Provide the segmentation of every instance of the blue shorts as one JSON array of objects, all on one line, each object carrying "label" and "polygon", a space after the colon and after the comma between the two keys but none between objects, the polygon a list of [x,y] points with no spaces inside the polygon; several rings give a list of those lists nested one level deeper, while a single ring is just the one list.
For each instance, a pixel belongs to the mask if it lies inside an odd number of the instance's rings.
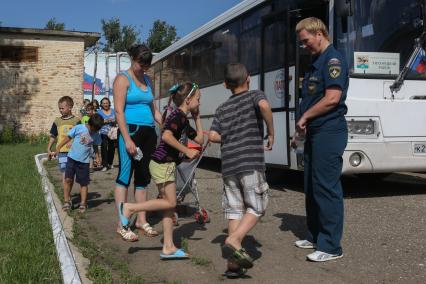
[{"label": "blue shorts", "polygon": [[58,155],[58,162],[59,170],[62,174],[63,173],[65,172],[68,156],[67,158],[68,152],[60,152]]},{"label": "blue shorts", "polygon": [[90,182],[90,172],[89,163],[84,163],[80,162],[68,157],[68,160],[66,164],[65,177],[66,179],[70,179],[74,180],[74,176],[75,177],[75,181],[82,186],[87,186]]}]

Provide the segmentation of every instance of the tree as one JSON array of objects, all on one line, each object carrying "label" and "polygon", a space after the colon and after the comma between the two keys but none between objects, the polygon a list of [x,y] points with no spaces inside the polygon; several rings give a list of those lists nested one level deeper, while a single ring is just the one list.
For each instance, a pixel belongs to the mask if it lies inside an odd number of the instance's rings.
[{"label": "tree", "polygon": [[137,43],[140,43],[139,34],[135,26],[131,25],[125,25],[121,28],[120,20],[117,18],[112,18],[108,20],[101,19],[103,35],[107,42],[104,45],[103,51],[112,52],[119,52],[128,50],[131,46]]},{"label": "tree", "polygon": [[52,30],[56,30],[63,31],[65,29],[65,25],[64,23],[60,23],[56,21],[56,18],[51,18],[47,23],[44,29]]},{"label": "tree", "polygon": [[165,21],[157,20],[153,22],[153,26],[149,33],[149,38],[148,36],[147,43],[148,47],[154,52],[159,52],[171,45],[174,41],[178,40],[175,27],[166,23]]}]

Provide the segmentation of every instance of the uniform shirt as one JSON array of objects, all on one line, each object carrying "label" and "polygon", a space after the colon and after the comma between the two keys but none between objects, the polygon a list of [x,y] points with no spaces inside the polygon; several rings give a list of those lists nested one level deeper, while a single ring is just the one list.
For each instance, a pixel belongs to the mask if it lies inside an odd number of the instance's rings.
[{"label": "uniform shirt", "polygon": [[267,100],[265,94],[261,91],[256,90],[232,95],[227,101],[220,105],[216,111],[210,130],[215,131],[221,135],[222,142],[221,147],[222,169],[222,173],[223,177],[235,175],[242,172],[257,170],[262,172],[265,171],[263,136],[263,122],[258,105],[261,100]]},{"label": "uniform shirt", "polygon": [[336,122],[343,118],[347,111],[345,103],[349,81],[348,76],[348,69],[347,64],[342,55],[330,44],[323,53],[318,56],[314,61],[309,72],[306,73],[302,86],[302,100],[300,106],[300,116],[317,103],[325,96],[325,89],[332,87],[337,87],[341,89],[342,93],[339,104],[334,108],[326,113],[314,118],[308,122],[308,127],[314,127],[315,128],[323,126],[332,125],[333,122]]},{"label": "uniform shirt", "polygon": [[[190,126],[189,121],[185,113],[178,108],[171,113],[166,119],[164,126],[164,130],[170,130],[177,141],[185,145],[187,144],[187,139],[194,139],[197,135],[196,130]],[[185,155],[166,143],[161,139],[160,144],[150,158],[159,163],[173,162],[178,163],[183,159]]]},{"label": "uniform shirt", "polygon": [[[72,115],[66,118],[60,117],[59,117],[55,119],[51,127],[50,134],[52,137],[57,138],[57,144],[60,144],[63,140],[63,139],[67,137],[67,133],[76,125],[80,123],[80,119],[79,118]],[[64,145],[60,150],[60,152],[68,152],[70,148],[69,145]]]},{"label": "uniform shirt", "polygon": [[79,124],[73,128],[68,132],[68,136],[73,139],[70,151],[68,153],[68,157],[72,158],[73,160],[78,161],[84,163],[90,163],[90,158],[92,154],[93,149],[92,145],[100,145],[102,142],[98,131],[91,133],[89,132],[88,125]]},{"label": "uniform shirt", "polygon": [[138,87],[128,72],[123,73],[126,76],[129,82],[129,86],[127,92],[124,110],[125,119],[127,124],[132,124],[139,125],[155,127],[154,118],[151,109],[151,104],[153,100],[153,96],[149,80],[145,74],[144,77],[146,84],[147,90],[145,91]]}]

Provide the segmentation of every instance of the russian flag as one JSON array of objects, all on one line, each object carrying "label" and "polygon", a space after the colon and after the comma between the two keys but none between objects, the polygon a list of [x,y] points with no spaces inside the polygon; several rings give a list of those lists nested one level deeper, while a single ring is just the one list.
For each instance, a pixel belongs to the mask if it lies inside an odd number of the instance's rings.
[{"label": "russian flag", "polygon": [[[83,85],[84,93],[89,94],[91,94],[92,90],[93,78],[94,77],[86,73],[84,73],[84,78]],[[95,86],[95,95],[99,95],[100,93],[104,91],[103,88],[103,84],[101,80],[97,78],[96,77]]]},{"label": "russian flag", "polygon": [[426,53],[424,49],[420,49],[415,58],[415,59],[410,67],[411,70],[419,74],[424,74],[426,71]]}]

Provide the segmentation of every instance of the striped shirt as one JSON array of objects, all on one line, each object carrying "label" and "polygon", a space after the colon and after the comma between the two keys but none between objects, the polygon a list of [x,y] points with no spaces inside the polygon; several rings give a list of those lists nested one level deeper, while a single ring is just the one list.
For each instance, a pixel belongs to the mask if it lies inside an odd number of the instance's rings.
[{"label": "striped shirt", "polygon": [[[193,140],[197,134],[196,130],[191,127],[188,119],[185,113],[177,107],[166,119],[164,126],[163,131],[167,130],[171,131],[176,140],[182,144],[186,146],[188,138]],[[153,154],[151,155],[151,159],[158,163],[163,163],[174,162],[179,164],[185,155],[174,148],[161,139],[160,143]]]},{"label": "striped shirt", "polygon": [[222,142],[221,147],[222,171],[223,177],[232,176],[242,172],[257,170],[263,172],[265,171],[263,136],[263,121],[258,104],[263,99],[268,100],[262,91],[256,90],[233,95],[225,102],[218,107],[210,130],[215,131],[221,135]]}]

